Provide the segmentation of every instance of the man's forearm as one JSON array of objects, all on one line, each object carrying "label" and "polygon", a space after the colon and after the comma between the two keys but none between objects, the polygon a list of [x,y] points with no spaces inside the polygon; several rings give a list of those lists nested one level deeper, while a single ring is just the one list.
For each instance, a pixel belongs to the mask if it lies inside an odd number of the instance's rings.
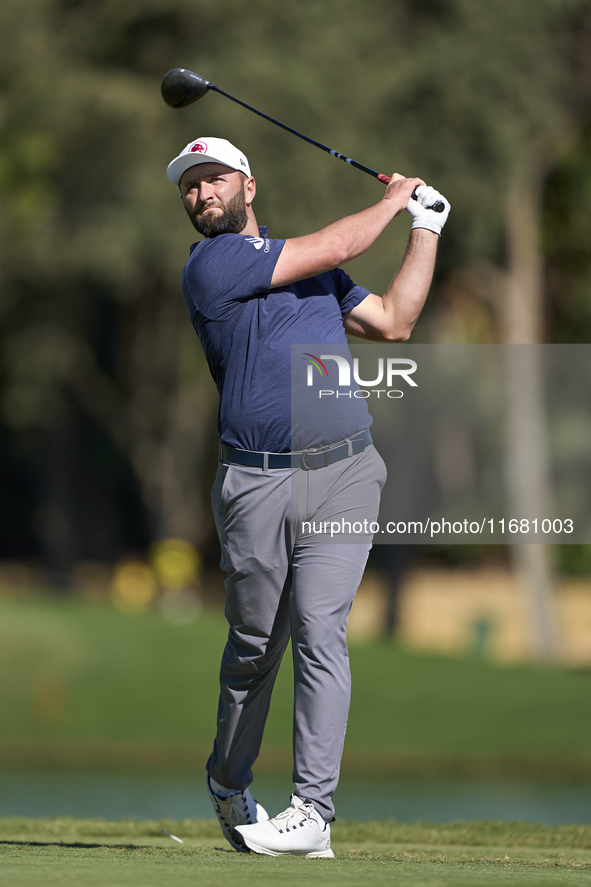
[{"label": "man's forearm", "polygon": [[427,298],[433,274],[439,236],[432,231],[420,228],[411,231],[407,248],[401,266],[391,282],[383,297],[371,293],[349,313],[345,320],[345,328],[348,333],[373,341],[404,341],[408,339]]},{"label": "man's forearm", "polygon": [[382,200],[377,203],[357,213],[340,219],[313,234],[294,239],[292,243],[296,247],[304,246],[309,256],[317,253],[320,260],[324,259],[324,271],[344,264],[348,261],[361,255],[370,248],[392,220],[395,214],[393,211],[394,205],[386,201]]},{"label": "man's forearm", "polygon": [[393,180],[386,190],[384,197],[375,204],[357,213],[340,219],[313,234],[287,240],[276,265],[272,280],[272,287],[283,285],[333,269],[360,255],[369,249],[388,225],[407,205],[413,190],[421,180],[393,176]]},{"label": "man's forearm", "polygon": [[423,308],[429,292],[433,275],[439,238],[437,234],[422,228],[412,229],[401,266],[391,282],[382,299],[384,311],[395,331],[395,339],[406,339],[410,334]]}]

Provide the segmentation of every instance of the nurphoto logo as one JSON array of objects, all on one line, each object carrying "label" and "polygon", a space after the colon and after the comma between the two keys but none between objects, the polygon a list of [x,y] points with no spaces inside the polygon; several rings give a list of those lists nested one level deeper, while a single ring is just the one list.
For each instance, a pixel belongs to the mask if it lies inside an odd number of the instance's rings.
[{"label": "nurphoto logo", "polygon": [[[404,391],[393,387],[403,381],[410,387],[418,387],[418,383],[411,377],[417,370],[417,362],[408,358],[378,358],[377,363],[377,373],[375,378],[369,380],[361,378],[359,366],[359,358],[355,358],[351,361],[342,355],[330,354],[316,355],[305,353],[304,358],[308,364],[307,371],[307,387],[314,387],[315,369],[323,380],[330,377],[330,381],[337,385],[335,389],[318,389],[318,397],[353,397],[366,399],[372,396],[379,397],[383,394],[392,399],[404,397]],[[360,387],[352,389],[351,375],[355,384]],[[336,367],[332,364],[326,365],[328,361],[336,362]],[[387,387],[379,388],[383,383]]]}]

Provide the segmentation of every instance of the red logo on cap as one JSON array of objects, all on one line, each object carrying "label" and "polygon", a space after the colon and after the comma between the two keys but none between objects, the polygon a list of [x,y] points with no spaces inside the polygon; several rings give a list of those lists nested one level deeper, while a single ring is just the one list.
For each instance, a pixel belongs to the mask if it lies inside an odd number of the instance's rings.
[{"label": "red logo on cap", "polygon": [[207,144],[201,141],[197,141],[191,148],[190,151],[191,153],[195,152],[200,153],[207,153]]}]

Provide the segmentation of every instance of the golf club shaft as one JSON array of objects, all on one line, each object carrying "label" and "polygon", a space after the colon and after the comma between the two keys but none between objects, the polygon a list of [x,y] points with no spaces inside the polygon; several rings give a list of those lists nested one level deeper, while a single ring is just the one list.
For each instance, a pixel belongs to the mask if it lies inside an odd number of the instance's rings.
[{"label": "golf club shaft", "polygon": [[[177,108],[184,107],[198,100],[210,89],[215,91],[252,112],[352,166],[386,184],[390,184],[391,178],[376,171],[336,151],[253,107],[229,94],[204,78],[184,68],[177,68],[168,72],[163,79],[161,87],[163,99],[172,107]],[[443,202],[438,200],[431,206],[426,208],[438,212],[443,212],[445,206]],[[416,190],[412,195],[416,200]]]},{"label": "golf club shaft", "polygon": [[[374,177],[384,184],[389,184],[391,180],[389,176],[378,172],[336,151],[270,116],[229,94],[213,84],[209,82],[209,89],[214,90],[249,110],[309,143],[356,168]],[[444,209],[444,204],[440,201],[436,201],[433,205],[426,208],[441,213]],[[413,199],[417,199],[415,190],[412,195]]]},{"label": "golf club shaft", "polygon": [[384,184],[390,183],[390,177],[371,169],[315,140],[240,100],[222,90],[213,84],[210,84],[209,88],[216,91],[221,94],[244,107],[293,134],[339,159],[368,174],[376,178]]}]

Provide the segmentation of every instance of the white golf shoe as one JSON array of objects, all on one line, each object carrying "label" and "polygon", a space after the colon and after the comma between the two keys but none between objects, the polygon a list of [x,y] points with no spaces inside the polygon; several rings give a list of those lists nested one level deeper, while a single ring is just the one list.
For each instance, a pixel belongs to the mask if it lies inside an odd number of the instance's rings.
[{"label": "white golf shoe", "polygon": [[236,791],[231,793],[226,797],[222,797],[216,794],[211,787],[209,774],[206,773],[206,787],[224,835],[233,848],[239,852],[248,852],[244,845],[235,841],[231,836],[231,832],[234,827],[241,825],[248,825],[261,822],[269,818],[266,811],[252,796],[248,788],[243,791]]},{"label": "white golf shoe", "polygon": [[235,842],[241,844],[243,848],[259,854],[274,856],[291,855],[303,856],[307,858],[333,858],[334,854],[330,846],[330,825],[324,821],[311,802],[292,795],[290,808],[266,821],[250,825],[239,825],[230,832]]}]

